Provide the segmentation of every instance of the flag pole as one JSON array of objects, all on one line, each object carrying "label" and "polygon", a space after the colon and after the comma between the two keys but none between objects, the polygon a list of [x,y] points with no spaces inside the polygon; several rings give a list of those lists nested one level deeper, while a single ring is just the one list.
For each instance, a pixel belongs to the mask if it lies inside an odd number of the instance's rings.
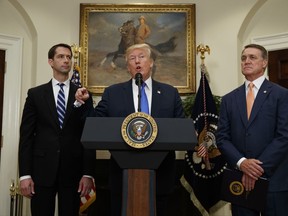
[{"label": "flag pole", "polygon": [[[200,145],[199,143],[198,151],[198,155],[202,157],[203,157],[204,161],[206,166],[205,165],[206,170],[211,170],[211,165],[209,159],[208,148],[207,143],[209,139],[208,135],[207,134],[207,129],[208,125],[207,116],[204,116],[204,139],[202,143]],[[201,66],[200,64],[201,72],[201,76],[205,76],[206,74],[206,67],[204,62],[205,58],[205,53],[207,52],[210,56],[210,49],[208,45],[206,45],[204,46],[201,42],[201,44],[197,46],[197,54],[200,53],[201,53],[200,57],[201,61]],[[204,97],[205,97],[206,97],[205,89],[205,84],[204,79],[202,79],[203,93]],[[204,102],[203,106],[204,108],[204,113],[207,113],[206,103]],[[202,101],[206,101],[206,98],[203,98],[205,99]]]},{"label": "flag pole", "polygon": [[221,201],[220,193],[221,183],[223,170],[226,168],[227,164],[217,147],[216,138],[217,123],[219,118],[214,98],[210,88],[207,76],[208,74],[206,67],[204,63],[206,53],[210,54],[210,48],[206,45],[200,44],[195,51],[200,54],[201,62],[200,68],[201,72],[200,82],[191,111],[191,117],[193,121],[197,135],[198,143],[195,149],[186,152],[185,157],[186,162],[185,165],[184,173],[180,180],[182,185],[190,194],[190,199],[201,215],[209,216],[210,212],[214,212],[224,205]]}]

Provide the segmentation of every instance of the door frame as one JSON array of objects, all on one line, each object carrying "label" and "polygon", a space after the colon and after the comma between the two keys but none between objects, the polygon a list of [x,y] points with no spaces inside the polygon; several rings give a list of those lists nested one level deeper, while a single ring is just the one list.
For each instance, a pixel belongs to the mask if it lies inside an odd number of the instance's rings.
[{"label": "door frame", "polygon": [[3,140],[3,146],[1,151],[0,172],[0,192],[1,214],[9,215],[10,209],[10,193],[9,189],[11,184],[11,180],[15,180],[17,183],[18,175],[18,154],[19,132],[20,119],[21,101],[21,89],[22,67],[22,55],[23,39],[22,37],[0,34],[0,49],[5,50],[6,70],[4,80],[3,114],[2,132]]},{"label": "door frame", "polygon": [[[273,51],[277,50],[286,49],[288,48],[288,32],[284,33],[282,33],[271,35],[256,37],[255,37],[251,39],[251,43],[253,43],[261,45],[265,47],[267,51]],[[268,72],[266,68],[265,75],[269,80]]]},{"label": "door frame", "polygon": [[255,43],[264,46],[267,50],[268,51],[272,51],[277,50],[284,49],[288,48],[288,31],[287,33],[283,33],[271,35],[256,37],[252,38],[250,42]]}]

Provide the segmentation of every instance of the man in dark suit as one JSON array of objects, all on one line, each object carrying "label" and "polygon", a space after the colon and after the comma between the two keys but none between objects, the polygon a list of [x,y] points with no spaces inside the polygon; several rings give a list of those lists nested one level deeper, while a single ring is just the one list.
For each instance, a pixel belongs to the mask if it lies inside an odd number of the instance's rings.
[{"label": "man in dark suit", "polygon": [[[135,76],[137,73],[141,73],[146,84],[145,90],[148,100],[149,114],[155,118],[184,118],[184,113],[181,99],[176,88],[166,84],[155,81],[151,78],[152,68],[154,63],[151,54],[151,48],[146,44],[139,44],[131,46],[127,49],[126,54],[127,69],[133,78],[126,82],[113,85],[105,89],[101,100],[96,107],[94,111],[94,116],[107,117],[125,117],[138,110],[138,87],[135,82]],[[175,153],[170,151],[156,172],[156,200],[157,216],[167,216],[168,202],[169,195],[173,189],[175,177]],[[122,177],[122,171],[112,156],[111,165],[111,211],[113,216],[117,216],[121,215]],[[82,103],[86,100],[88,95],[86,89],[82,88],[77,91],[76,98],[78,102]]]},{"label": "man in dark suit", "polygon": [[[241,170],[243,174],[242,179],[242,183],[247,191],[253,190],[255,183],[261,176],[269,179],[269,185],[266,208],[261,214],[267,216],[282,216],[287,215],[288,199],[288,133],[288,90],[267,80],[263,75],[268,63],[268,58],[266,49],[260,45],[254,44],[246,45],[242,52],[241,59],[241,64],[242,72],[245,77],[245,83],[222,98],[220,117],[218,124],[217,139],[217,143],[219,148],[226,158],[231,167]],[[238,206],[232,204],[232,212],[233,216],[259,216],[260,212],[248,209]],[[252,93],[255,99],[252,108],[251,114],[247,117],[246,96],[248,99],[248,89],[249,83],[253,83]]]},{"label": "man in dark suit", "polygon": [[[47,83],[34,88],[29,89],[24,108],[20,130],[19,159],[20,188],[23,195],[31,199],[31,212],[33,216],[54,216],[56,194],[58,194],[58,210],[59,216],[79,216],[80,196],[84,196],[89,193],[93,185],[93,180],[92,176],[94,169],[95,155],[95,151],[85,150],[80,141],[86,115],[85,111],[93,107],[92,100],[87,100],[87,103],[80,108],[74,108],[73,104],[75,100],[75,93],[78,87],[69,81],[69,74],[72,64],[72,54],[71,47],[66,44],[57,44],[50,49],[48,53],[48,62],[53,71],[53,78]],[[63,123],[60,125],[56,108],[58,93],[60,89],[59,83],[63,83],[65,111]]]}]

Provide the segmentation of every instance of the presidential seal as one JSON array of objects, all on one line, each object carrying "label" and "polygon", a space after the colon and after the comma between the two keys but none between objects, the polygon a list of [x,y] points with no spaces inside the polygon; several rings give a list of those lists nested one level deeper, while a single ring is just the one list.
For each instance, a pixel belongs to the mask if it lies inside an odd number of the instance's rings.
[{"label": "presidential seal", "polygon": [[234,195],[238,195],[237,196],[241,195],[244,191],[244,187],[241,182],[237,181],[234,181],[230,183],[229,188],[230,192]]},{"label": "presidential seal", "polygon": [[122,124],[121,131],[122,137],[127,144],[132,147],[135,148],[139,149],[147,147],[153,143],[157,136],[158,132],[158,128],[156,123],[154,119],[149,115],[145,113],[141,112],[137,112],[131,114],[125,118]]},{"label": "presidential seal", "polygon": [[217,146],[216,140],[216,136],[217,124],[219,117],[213,112],[202,112],[196,116],[193,121],[195,126],[196,134],[198,139],[198,143],[193,151],[189,151],[185,154],[185,158],[189,167],[190,167],[192,171],[197,177],[205,179],[211,179],[219,177],[227,166],[227,164],[220,152]]}]

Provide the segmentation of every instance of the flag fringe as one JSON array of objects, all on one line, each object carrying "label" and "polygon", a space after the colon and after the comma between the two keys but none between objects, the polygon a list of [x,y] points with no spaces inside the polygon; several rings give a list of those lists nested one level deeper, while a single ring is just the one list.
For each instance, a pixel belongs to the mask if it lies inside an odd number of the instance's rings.
[{"label": "flag fringe", "polygon": [[96,193],[94,192],[92,196],[90,196],[88,200],[84,203],[82,203],[84,204],[80,206],[80,208],[79,212],[82,213],[96,200]]},{"label": "flag fringe", "polygon": [[218,202],[208,210],[210,211],[208,213],[203,206],[202,206],[200,202],[197,198],[192,187],[191,186],[185,178],[184,175],[180,178],[180,181],[182,185],[190,195],[190,198],[193,203],[195,206],[199,211],[202,215],[203,216],[209,216],[209,215],[214,213],[220,209],[221,208],[228,204],[228,202],[220,200],[219,202]]},{"label": "flag fringe", "polygon": [[228,204],[230,202],[228,202],[221,200],[219,201],[213,206],[209,209],[210,214],[213,214],[214,213]]},{"label": "flag fringe", "polygon": [[192,201],[195,206],[200,212],[202,215],[203,216],[209,216],[209,214],[201,204],[199,200],[197,198],[192,187],[191,186],[185,178],[184,175],[183,175],[180,180],[180,181],[182,185],[187,191],[188,193],[189,191],[191,201]]}]

